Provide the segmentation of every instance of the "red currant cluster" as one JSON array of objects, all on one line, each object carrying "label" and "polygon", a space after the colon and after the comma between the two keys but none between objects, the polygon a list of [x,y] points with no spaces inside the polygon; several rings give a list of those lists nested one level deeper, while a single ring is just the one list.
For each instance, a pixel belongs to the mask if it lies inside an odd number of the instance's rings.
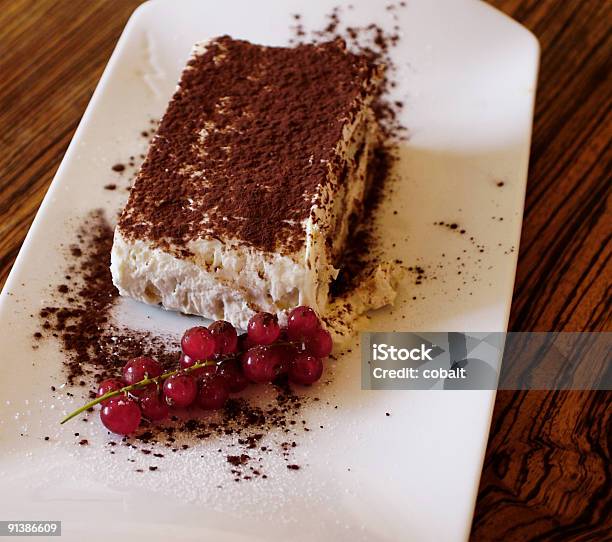
[{"label": "red currant cluster", "polygon": [[[303,385],[313,384],[321,377],[323,370],[322,360],[332,352],[332,339],[313,310],[304,305],[290,311],[287,328],[280,328],[276,316],[268,313],[258,313],[248,322],[247,333],[238,336],[235,328],[227,321],[216,321],[207,328],[200,326],[187,329],[181,341],[180,369],[164,374],[159,362],[149,357],[138,357],[127,362],[122,371],[122,378],[111,378],[99,383],[98,398],[117,391],[117,394],[102,401],[101,420],[105,427],[115,433],[126,435],[136,431],[143,416],[152,421],[160,421],[167,417],[171,408],[183,408],[195,405],[207,410],[222,409],[230,394],[244,390],[251,383],[268,383],[285,374],[290,382]],[[155,379],[150,383],[143,383],[147,380]]]}]

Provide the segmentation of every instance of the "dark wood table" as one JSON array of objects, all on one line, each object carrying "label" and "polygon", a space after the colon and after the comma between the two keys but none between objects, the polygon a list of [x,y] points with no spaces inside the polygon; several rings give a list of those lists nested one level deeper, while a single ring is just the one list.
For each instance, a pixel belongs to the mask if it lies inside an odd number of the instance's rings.
[{"label": "dark wood table", "polygon": [[[510,327],[514,330],[610,331],[611,311],[610,240],[611,236],[610,197],[611,86],[610,77],[612,2],[604,0],[493,0],[493,4],[532,30],[541,42],[542,54],[526,207]],[[5,280],[28,229],[126,21],[140,0],[1,0],[0,7],[0,119],[2,146],[0,157],[0,286]],[[497,399],[472,530],[473,540],[612,540],[612,512],[610,460],[611,394],[604,392],[549,392],[499,392]]]}]

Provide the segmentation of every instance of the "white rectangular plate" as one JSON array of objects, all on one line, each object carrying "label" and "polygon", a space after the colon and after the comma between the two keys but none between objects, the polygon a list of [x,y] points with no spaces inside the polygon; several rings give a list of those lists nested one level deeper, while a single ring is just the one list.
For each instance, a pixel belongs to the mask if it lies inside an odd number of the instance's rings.
[{"label": "white rectangular plate", "polygon": [[[225,33],[263,44],[287,44],[292,13],[302,13],[306,28],[320,28],[337,0],[305,2],[282,0],[230,0],[223,2],[184,0],[180,2],[151,1],[141,6],[129,21],[29,233],[2,294],[0,310],[0,519],[62,519],[64,540],[112,540],[114,535],[133,540],[462,540],[468,537],[495,394],[490,391],[361,391],[358,346],[331,367],[332,383],[315,391],[323,400],[307,407],[304,416],[316,430],[304,434],[294,454],[302,469],[290,472],[281,459],[268,461],[269,479],[232,484],[225,464],[214,451],[218,443],[202,443],[165,461],[156,476],[133,473],[146,457],[135,453],[136,464],[126,462],[127,451],[111,456],[103,448],[108,436],[98,423],[78,425],[79,432],[92,443],[86,447],[75,445],[75,425],[59,427],[57,419],[80,404],[83,396],[51,398],[49,384],[62,381],[62,354],[50,340],[35,351],[30,348],[37,321],[29,316],[51,302],[50,290],[65,266],[60,245],[72,241],[80,216],[101,205],[112,218],[123,203],[126,194],[102,189],[111,179],[110,165],[143,152],[145,143],[139,132],[162,114],[193,42]],[[395,308],[377,311],[369,322],[372,330],[451,331],[505,331],[511,302],[524,196],[539,51],[535,38],[519,25],[481,2],[409,0],[398,12],[402,38],[392,55],[398,67],[397,97],[405,102],[402,120],[412,135],[402,146],[398,172],[402,180],[381,212],[386,251],[437,276],[415,286],[414,275],[406,276]],[[177,332],[185,327],[185,318],[123,300],[118,317],[132,325]],[[383,3],[352,0],[355,9],[345,11],[345,20],[355,24],[379,23],[387,28],[394,24]],[[459,223],[466,235],[432,224],[440,220]]]}]

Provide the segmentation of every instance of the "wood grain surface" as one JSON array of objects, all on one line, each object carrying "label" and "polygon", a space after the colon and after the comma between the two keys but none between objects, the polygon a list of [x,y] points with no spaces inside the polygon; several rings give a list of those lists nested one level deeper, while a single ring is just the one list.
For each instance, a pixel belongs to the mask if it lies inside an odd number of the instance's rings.
[{"label": "wood grain surface", "polygon": [[[540,39],[542,54],[527,198],[510,327],[514,330],[609,331],[612,311],[610,266],[612,223],[609,210],[610,192],[611,90],[610,77],[612,2],[605,0],[495,0],[491,3],[529,28]],[[0,158],[0,286],[5,280],[22,242],[123,27],[139,0],[2,0],[0,6],[0,118],[2,149]],[[612,512],[610,460],[611,394],[603,392],[499,392],[497,399],[472,530],[472,540],[612,540]]]}]

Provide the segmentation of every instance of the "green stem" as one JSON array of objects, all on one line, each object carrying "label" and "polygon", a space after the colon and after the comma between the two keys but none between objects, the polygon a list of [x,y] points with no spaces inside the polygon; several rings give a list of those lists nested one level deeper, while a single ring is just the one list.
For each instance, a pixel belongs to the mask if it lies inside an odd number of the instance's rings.
[{"label": "green stem", "polygon": [[65,417],[59,424],[63,424],[96,405],[111,398],[134,390],[143,388],[151,384],[158,384],[166,379],[179,373],[189,373],[203,367],[215,365],[219,362],[208,359],[209,361],[199,362],[187,368],[174,370],[153,378],[146,378],[136,383],[114,391],[109,392],[91,401]]}]

